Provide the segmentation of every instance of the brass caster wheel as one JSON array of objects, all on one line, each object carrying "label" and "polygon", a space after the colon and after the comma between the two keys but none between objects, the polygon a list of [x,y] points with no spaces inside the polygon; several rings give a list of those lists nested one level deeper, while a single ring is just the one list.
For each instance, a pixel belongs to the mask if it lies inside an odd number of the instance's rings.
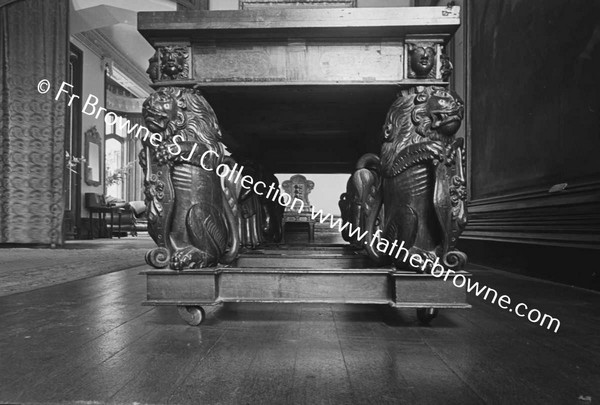
[{"label": "brass caster wheel", "polygon": [[181,318],[187,323],[192,326],[197,326],[201,324],[205,318],[205,312],[203,308],[199,306],[178,306],[178,311]]},{"label": "brass caster wheel", "polygon": [[438,312],[439,312],[437,308],[421,308],[417,309],[417,316],[422,325],[429,325],[432,320],[437,316]]}]

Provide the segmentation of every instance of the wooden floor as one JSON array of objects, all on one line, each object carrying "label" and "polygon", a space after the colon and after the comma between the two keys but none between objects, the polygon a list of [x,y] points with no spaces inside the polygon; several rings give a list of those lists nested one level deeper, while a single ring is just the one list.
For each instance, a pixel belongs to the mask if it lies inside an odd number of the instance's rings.
[{"label": "wooden floor", "polygon": [[210,309],[201,328],[185,325],[173,307],[142,307],[146,289],[139,267],[0,298],[0,403],[95,401],[100,403],[263,404],[587,404],[600,402],[600,294],[557,285],[502,272],[472,268],[475,279],[560,319],[563,325],[556,334],[472,296],[473,310],[443,310],[431,327],[420,327],[412,310],[399,311],[384,306],[232,304]]},{"label": "wooden floor", "polygon": [[112,239],[101,239],[78,241],[68,241],[62,248],[6,248],[0,247],[0,296],[34,290],[44,287],[138,266],[145,264],[144,257],[145,253],[155,245],[151,238],[146,235],[134,238]]}]

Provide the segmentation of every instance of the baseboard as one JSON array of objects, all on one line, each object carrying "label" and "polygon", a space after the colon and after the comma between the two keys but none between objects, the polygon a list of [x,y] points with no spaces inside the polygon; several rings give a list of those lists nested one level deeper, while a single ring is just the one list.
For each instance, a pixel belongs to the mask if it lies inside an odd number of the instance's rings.
[{"label": "baseboard", "polygon": [[460,241],[459,248],[469,256],[469,263],[473,263],[565,284],[600,291],[600,250],[569,247],[562,247],[520,243],[465,239]]},{"label": "baseboard", "polygon": [[470,201],[468,205],[469,221],[462,239],[499,242],[512,242],[531,245],[543,245],[567,248],[596,249],[600,250],[600,210],[598,206],[600,199],[600,181],[592,181],[569,185],[563,191],[551,192],[547,189],[530,190],[526,192]]}]

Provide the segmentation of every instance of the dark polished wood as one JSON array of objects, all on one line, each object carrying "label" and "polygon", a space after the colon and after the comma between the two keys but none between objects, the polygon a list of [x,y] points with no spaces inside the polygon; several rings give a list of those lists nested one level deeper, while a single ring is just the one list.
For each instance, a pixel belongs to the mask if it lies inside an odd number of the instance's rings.
[{"label": "dark polished wood", "polygon": [[600,181],[564,183],[565,188],[550,192],[550,187],[534,188],[522,192],[472,200],[469,205],[469,224],[464,234],[465,239],[484,241],[507,242],[566,247],[572,247],[600,250],[600,211],[598,207],[600,199]]},{"label": "dark polished wood", "polygon": [[137,268],[0,298],[0,403],[97,401],[115,403],[239,404],[244,403],[316,404],[469,404],[488,403],[549,404],[578,403],[578,397],[600,398],[598,380],[600,373],[600,299],[596,293],[492,270],[470,268],[474,279],[561,319],[562,325],[557,335],[471,296],[471,311],[441,310],[434,327],[420,327],[413,310],[397,310],[386,306],[297,304],[230,304],[208,308],[207,319],[201,328],[191,327],[179,320],[173,307],[140,307],[146,289]]},{"label": "dark polished wood", "polygon": [[[201,89],[214,109],[224,130],[224,142],[235,150],[250,152],[276,172],[283,173],[350,173],[356,162],[365,151],[378,152],[377,135],[381,130],[387,110],[396,97],[399,86],[395,83],[318,84],[301,83],[282,85],[255,82],[232,85],[205,83]],[[332,149],[337,152],[332,156]]]},{"label": "dark polished wood", "polygon": [[[169,268],[177,270],[208,267],[230,263],[237,255],[241,240],[238,225],[238,197],[237,186],[231,178],[223,179],[223,185],[214,170],[206,170],[204,154],[209,154],[208,163],[214,168],[223,165],[231,171],[238,165],[229,157],[225,159],[220,129],[214,111],[198,90],[179,87],[165,87],[149,96],[144,102],[142,111],[147,127],[166,142],[180,141],[178,153],[171,153],[160,147],[166,145],[152,142],[153,137],[141,139],[144,148],[139,154],[139,163],[144,173],[144,192],[149,234],[158,246],[147,252],[145,258],[147,263],[156,268]],[[169,47],[161,54],[160,60],[183,57],[181,48]],[[180,72],[172,66],[166,64],[161,71],[169,77],[177,76]],[[165,117],[186,117],[180,120],[165,119]],[[173,134],[178,131],[186,134],[178,137]]]},{"label": "dark polished wood", "polygon": [[145,271],[147,282],[147,305],[175,305],[196,306],[213,305],[226,302],[326,303],[385,304],[396,307],[419,308],[469,308],[464,288],[456,288],[449,282],[443,282],[429,275],[409,272],[396,272],[388,269],[364,268],[328,268],[321,265],[321,269],[311,268],[248,267],[242,268],[234,267],[211,270],[192,270],[180,273],[171,271],[153,270]]},{"label": "dark polished wood", "polygon": [[[251,160],[272,164],[271,170],[281,171],[281,167],[273,165],[273,156],[306,166],[308,157],[328,164],[335,149],[338,163],[348,160],[348,154],[364,154],[373,142],[381,147],[381,167],[385,185],[367,184],[384,196],[370,203],[376,215],[384,199],[383,237],[409,242],[408,250],[422,260],[440,257],[447,268],[461,269],[467,257],[453,248],[466,219],[463,207],[462,143],[453,139],[463,117],[462,101],[455,93],[445,90],[452,67],[444,48],[460,23],[460,7],[364,9],[268,9],[218,12],[160,13],[140,14],[138,29],[156,49],[147,71],[157,91],[144,102],[144,117],[149,129],[164,134],[164,142],[176,142],[176,133],[185,133],[185,154],[200,143],[201,151],[213,152],[212,167],[221,164],[222,140],[238,161]],[[238,249],[235,217],[243,216],[253,222],[245,226],[243,246],[255,248],[262,242],[258,236],[256,201],[237,207],[238,186],[225,182],[224,206],[215,173],[206,174],[201,159],[187,160],[145,141],[146,151],[139,159],[146,175],[145,192],[149,216],[149,232],[159,247],[146,254],[146,263],[160,269],[167,267],[185,272],[147,271],[148,305],[178,305],[181,316],[192,325],[199,325],[205,316],[200,304],[229,301],[326,302],[376,303],[420,308],[419,317],[424,322],[433,318],[437,307],[469,305],[448,291],[455,289],[424,274],[432,283],[388,269],[372,269],[364,256],[347,257],[331,255],[251,255],[233,263]],[[307,194],[314,184],[298,174],[282,185],[291,196],[303,195],[305,213],[288,213],[283,221],[308,222],[311,242],[315,222],[309,218]],[[381,99],[375,103],[350,92],[358,82],[360,89],[401,91],[384,121],[383,137],[379,136]],[[388,265],[378,244],[376,249],[371,241],[377,221],[375,215],[369,217],[365,246],[376,266]],[[219,120],[202,91],[204,86],[221,94],[225,112]],[[422,289],[423,300],[406,298],[398,286]],[[366,121],[351,112],[363,110]],[[402,260],[396,257],[393,265],[400,270]],[[200,272],[186,271],[205,267],[214,269]],[[220,215],[224,209],[229,227]],[[274,137],[263,144],[261,137]],[[411,264],[413,271],[426,271]],[[183,115],[187,120],[170,118]]]},{"label": "dark polished wood", "polygon": [[343,255],[336,251],[329,253],[303,252],[292,252],[284,254],[278,253],[263,254],[261,255],[241,254],[236,261],[236,266],[241,267],[285,268],[310,268],[314,269],[325,268],[355,268],[368,267],[373,264],[366,255]]},{"label": "dark polished wood", "polygon": [[99,223],[98,237],[102,237],[103,233],[103,229],[105,229],[107,223],[106,220],[106,213],[110,214],[110,230],[109,237],[112,238],[114,229],[114,214],[117,214],[118,218],[118,231],[120,236],[121,228],[121,221],[122,211],[123,211],[121,207],[114,207],[107,206],[103,207],[86,207],[89,213],[89,222],[90,226],[89,231],[89,238],[93,240],[94,236],[93,217],[94,213],[98,213],[98,225]]},{"label": "dark polished wood", "polygon": [[598,271],[598,267],[590,264],[600,263],[600,249],[575,249],[571,247],[561,247],[550,245],[541,245],[537,243],[525,243],[501,242],[485,239],[479,240],[468,237],[461,239],[459,245],[461,249],[469,253],[470,258],[476,263],[514,272],[568,285],[600,291],[600,275]]},{"label": "dark polished wood", "polygon": [[[355,161],[366,152],[378,152],[379,145],[377,141],[386,112],[399,89],[423,85],[449,85],[440,65],[443,58],[442,49],[460,24],[460,7],[412,7],[332,9],[281,9],[272,7],[257,10],[203,11],[140,13],[138,29],[158,51],[150,61],[149,73],[155,88],[170,86],[199,87],[213,108],[223,129],[223,142],[235,156],[249,156],[252,160],[267,164],[273,172],[328,173],[351,172]],[[424,40],[436,49],[436,66],[428,76],[409,77],[405,43],[419,44]],[[177,69],[167,66],[163,60],[170,54],[177,60]],[[336,150],[335,158],[331,156],[330,150]]]},{"label": "dark polished wood", "polygon": [[188,312],[183,312],[184,320],[194,326],[203,322],[202,306],[219,304],[225,302],[328,303],[382,304],[398,307],[421,308],[470,308],[466,301],[465,288],[458,288],[429,274],[417,274],[406,271],[396,271],[391,268],[369,268],[370,261],[367,255],[354,253],[343,248],[337,250],[304,252],[300,251],[283,252],[278,250],[256,253],[243,254],[229,267],[193,270],[179,272],[171,270],[144,270],[147,282],[147,305],[175,305],[188,307],[188,311],[195,311],[200,318],[187,319]]},{"label": "dark polished wood", "polygon": [[[543,273],[542,268],[548,269],[546,277],[586,285],[578,275],[585,268],[577,258],[590,255],[586,250],[596,250],[600,255],[600,173],[595,156],[600,144],[597,134],[600,85],[596,73],[600,67],[600,54],[596,35],[598,23],[594,15],[600,10],[596,2],[584,2],[574,10],[567,2],[552,1],[539,8],[530,3],[523,3],[513,8],[503,8],[495,1],[484,0],[467,2],[465,31],[461,40],[455,41],[457,55],[464,54],[466,66],[462,67],[470,94],[466,94],[472,106],[467,137],[470,219],[463,237],[482,250],[493,252],[501,249],[502,253],[487,258],[486,264],[503,265],[512,257],[523,259],[536,256],[529,251],[549,252],[549,266],[530,266],[532,275]],[[553,247],[562,252],[575,247],[567,254],[575,258],[570,272],[552,264]],[[558,38],[570,38],[554,47],[541,49],[534,59],[529,57],[549,35]],[[490,30],[479,22],[495,18],[494,29]],[[570,55],[556,60],[555,55]],[[490,97],[495,97],[495,103],[489,103]],[[593,282],[599,286],[597,274]],[[519,78],[531,78],[521,83]]]}]

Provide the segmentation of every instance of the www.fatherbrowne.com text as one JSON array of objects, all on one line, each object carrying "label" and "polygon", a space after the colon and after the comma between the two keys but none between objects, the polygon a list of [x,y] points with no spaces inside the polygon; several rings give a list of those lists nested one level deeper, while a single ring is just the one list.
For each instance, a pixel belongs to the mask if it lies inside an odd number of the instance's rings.
[{"label": "www.fatherbrowne.com text", "polygon": [[[545,327],[550,331],[553,326],[555,334],[560,327],[560,320],[535,309],[531,309],[524,303],[519,303],[513,306],[511,298],[506,295],[499,295],[496,290],[472,281],[471,277],[467,277],[463,274],[443,267],[439,262],[439,257],[434,262],[427,258],[424,262],[422,257],[416,254],[410,255],[404,241],[400,243],[396,240],[391,243],[381,236],[381,230],[376,230],[370,243],[371,247],[377,242],[376,249],[383,253],[398,259],[402,255],[403,263],[409,261],[411,266],[416,267],[420,265],[423,272],[429,269],[432,276],[447,281],[450,277],[454,286],[460,288],[466,287],[466,291],[497,305],[502,309],[513,312],[518,316]],[[206,165],[206,159],[210,153],[218,156],[217,152],[209,150],[204,153],[201,158],[201,165],[204,170],[213,171],[220,177],[236,183],[240,182],[241,187],[245,189],[252,189],[257,195],[265,197],[291,210],[295,208],[300,213],[304,211],[304,202],[282,191],[273,183],[269,186],[261,181],[255,182],[251,176],[247,175],[242,176],[244,167],[237,168],[237,164],[232,168],[225,164],[213,168]],[[152,133],[146,128],[138,124],[132,126],[130,121],[111,112],[107,112],[104,107],[98,106],[99,100],[96,96],[89,94],[83,106],[82,113],[97,118],[104,112],[104,120],[107,125],[117,125],[121,131],[125,131],[129,135],[135,132],[134,137],[150,142],[151,146],[158,147],[164,141],[160,133]],[[321,224],[329,223],[330,228],[337,228],[341,232],[346,229],[351,237],[356,236],[356,241],[361,241],[367,237],[369,230],[361,231],[360,227],[354,228],[350,222],[343,223],[340,218],[334,221],[334,216],[330,214],[324,215],[322,210],[316,211],[313,206],[311,214],[313,220],[318,219]],[[54,99],[59,99],[63,93],[70,96],[67,106],[71,107],[74,99],[80,97],[71,93],[72,85],[63,81]],[[180,135],[181,139],[174,136],[167,148],[171,155],[176,156],[181,153],[181,148],[176,141],[184,141]],[[38,91],[42,94],[48,93],[50,87],[49,80],[43,79],[38,84]],[[196,150],[195,146],[188,155],[180,158],[189,162]]]},{"label": "www.fatherbrowne.com text", "polygon": [[[474,293],[476,297],[481,297],[485,300],[497,305],[502,309],[510,312],[514,312],[517,316],[522,318],[526,317],[530,322],[545,326],[549,331],[553,326],[555,334],[559,330],[560,326],[560,320],[549,315],[541,313],[538,309],[529,309],[528,305],[524,303],[519,303],[513,306],[511,305],[512,299],[506,295],[502,295],[498,298],[499,292],[496,290],[472,281],[471,277],[467,277],[459,272],[444,268],[439,262],[439,257],[433,263],[428,259],[423,262],[420,256],[414,254],[409,257],[409,252],[403,240],[400,244],[396,241],[390,244],[385,242],[384,246],[390,246],[390,248],[386,251],[379,248],[381,240],[386,240],[380,237],[381,230],[377,230],[371,241],[371,246],[378,240],[376,248],[383,253],[398,258],[402,255],[402,261],[406,263],[407,259],[412,266],[422,263],[421,269],[425,271],[430,264],[432,267],[430,271],[431,275],[437,278],[443,278],[444,282],[451,278],[453,285],[458,288],[462,288],[466,285],[467,292]],[[347,228],[350,236],[356,235],[358,241],[364,240],[369,231],[361,232],[360,227],[354,228],[351,223],[347,222],[343,224],[341,218],[334,221],[334,217],[330,214],[324,215],[322,210],[315,211],[313,207],[312,215],[312,219],[318,219],[321,224],[329,222],[330,228],[338,228],[340,232]]]},{"label": "www.fatherbrowne.com text", "polygon": [[[535,309],[529,309],[526,303],[519,303],[512,307],[512,299],[506,295],[499,295],[496,290],[472,281],[471,277],[467,277],[463,274],[450,269],[445,269],[439,262],[439,257],[434,261],[427,259],[423,261],[422,257],[416,254],[409,255],[409,251],[405,246],[405,242],[398,243],[397,239],[391,243],[380,235],[382,231],[378,229],[373,235],[370,243],[372,247],[376,242],[376,248],[382,253],[392,256],[397,259],[401,256],[404,263],[408,262],[415,267],[421,264],[421,269],[424,273],[431,266],[430,274],[434,277],[441,278],[447,282],[450,277],[454,286],[461,288],[466,286],[467,292],[474,293],[477,297],[482,296],[484,300],[498,305],[501,309],[513,312],[520,317],[526,317],[530,322],[545,326],[549,331],[553,326],[555,334],[560,326],[560,320]],[[269,187],[262,181],[255,182],[250,175],[241,176],[241,186],[246,189],[252,188],[256,194],[278,202],[282,206],[287,207],[291,210],[296,209],[300,214],[304,209],[304,202],[282,191],[272,183]],[[313,220],[317,220],[322,224],[328,224],[332,229],[336,228],[341,232],[347,229],[350,236],[356,236],[358,242],[362,240],[368,235],[369,230],[361,231],[360,227],[355,227],[349,222],[343,223],[339,217],[336,221],[331,214],[324,215],[323,210],[315,211],[313,206],[311,214]],[[200,163],[203,169],[210,171],[215,170],[217,175],[235,183],[239,183],[243,165],[236,174],[237,164],[232,168],[225,164],[221,164],[214,169],[206,165],[206,159],[210,153],[217,155],[217,152],[208,150],[202,155]]]}]

